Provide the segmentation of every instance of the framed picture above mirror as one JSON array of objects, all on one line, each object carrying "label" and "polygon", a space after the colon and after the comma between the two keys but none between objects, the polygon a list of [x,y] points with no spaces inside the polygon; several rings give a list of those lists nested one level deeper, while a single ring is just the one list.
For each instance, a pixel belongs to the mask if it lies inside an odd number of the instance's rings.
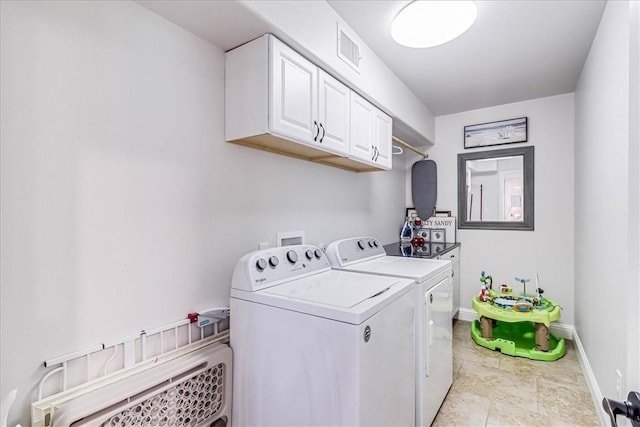
[{"label": "framed picture above mirror", "polygon": [[508,144],[526,142],[528,138],[528,117],[523,117],[519,118],[492,122],[465,126],[464,129],[464,148],[466,149]]}]

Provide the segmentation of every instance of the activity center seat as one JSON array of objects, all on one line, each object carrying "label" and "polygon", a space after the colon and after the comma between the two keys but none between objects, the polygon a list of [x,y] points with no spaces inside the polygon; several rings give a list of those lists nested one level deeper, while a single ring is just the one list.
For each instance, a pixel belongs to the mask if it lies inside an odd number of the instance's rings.
[{"label": "activity center seat", "polygon": [[471,338],[479,345],[508,355],[544,361],[553,361],[565,356],[565,342],[563,338],[558,338],[549,332],[550,323],[559,319],[561,308],[557,303],[541,296],[542,290],[538,289],[538,297],[529,297],[525,295],[516,298],[511,291],[497,293],[484,285],[491,276],[484,276],[484,271],[481,280],[484,284],[480,296],[473,297],[472,304],[473,309],[478,313],[479,319],[473,322],[471,328]]}]

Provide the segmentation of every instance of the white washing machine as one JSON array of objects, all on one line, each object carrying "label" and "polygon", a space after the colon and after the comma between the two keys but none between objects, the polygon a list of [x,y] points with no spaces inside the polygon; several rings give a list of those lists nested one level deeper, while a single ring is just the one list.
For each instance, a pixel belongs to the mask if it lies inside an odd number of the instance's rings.
[{"label": "white washing machine", "polygon": [[450,261],[387,256],[383,247],[376,239],[369,237],[356,237],[333,242],[327,247],[327,255],[333,268],[339,270],[411,279],[414,283],[416,304],[415,330],[416,342],[415,360],[417,373],[415,395],[416,403],[415,426],[429,426],[434,419],[452,384],[453,378],[452,355],[452,323],[450,315],[452,307],[453,290],[452,285],[452,269]]},{"label": "white washing machine", "polygon": [[255,251],[242,257],[236,265],[232,278],[230,340],[234,355],[232,420],[237,426],[405,426],[414,424],[415,351],[413,326],[414,308],[413,284],[411,280],[332,270],[324,252],[312,245],[299,245]]}]

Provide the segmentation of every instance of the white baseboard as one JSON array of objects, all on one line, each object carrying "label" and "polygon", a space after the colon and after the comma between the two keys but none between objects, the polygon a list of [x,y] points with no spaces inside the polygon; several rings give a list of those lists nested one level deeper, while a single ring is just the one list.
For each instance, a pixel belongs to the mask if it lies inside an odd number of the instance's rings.
[{"label": "white baseboard", "polygon": [[575,329],[573,325],[564,324],[560,323],[552,323],[549,328],[550,332],[554,335],[561,338],[572,340],[575,334]]},{"label": "white baseboard", "polygon": [[601,426],[608,426],[610,421],[602,408],[601,401],[602,403],[603,396],[593,372],[591,368],[583,346],[577,332],[574,330],[573,338],[574,344],[582,370],[592,398],[592,400],[599,418]]},{"label": "white baseboard", "polygon": [[472,309],[464,308],[460,307],[457,314],[454,318],[464,321],[471,322],[477,319],[478,317],[476,311]]}]

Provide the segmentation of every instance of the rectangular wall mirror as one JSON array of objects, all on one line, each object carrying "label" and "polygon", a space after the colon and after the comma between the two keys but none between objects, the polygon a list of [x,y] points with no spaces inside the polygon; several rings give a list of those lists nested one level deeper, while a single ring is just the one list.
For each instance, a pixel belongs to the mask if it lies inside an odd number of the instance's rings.
[{"label": "rectangular wall mirror", "polygon": [[534,146],[458,154],[458,207],[459,229],[466,229],[534,230]]}]

